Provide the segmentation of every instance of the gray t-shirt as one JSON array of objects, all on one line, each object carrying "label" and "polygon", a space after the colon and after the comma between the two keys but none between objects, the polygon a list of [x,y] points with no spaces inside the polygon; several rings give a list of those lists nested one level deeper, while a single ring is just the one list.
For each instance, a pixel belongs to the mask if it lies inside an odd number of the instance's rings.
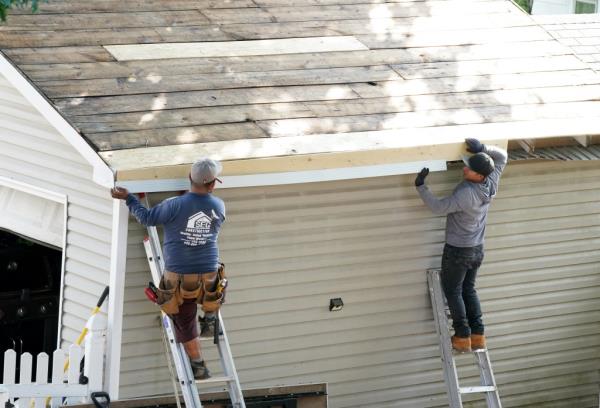
[{"label": "gray t-shirt", "polygon": [[491,201],[497,192],[500,176],[507,162],[507,154],[505,150],[492,146],[485,146],[484,152],[490,155],[494,159],[495,169],[482,183],[476,183],[464,180],[458,184],[450,196],[439,199],[432,194],[425,184],[417,187],[417,191],[426,205],[436,214],[447,214],[446,229],[446,243],[458,247],[471,247],[483,244],[488,210]]}]

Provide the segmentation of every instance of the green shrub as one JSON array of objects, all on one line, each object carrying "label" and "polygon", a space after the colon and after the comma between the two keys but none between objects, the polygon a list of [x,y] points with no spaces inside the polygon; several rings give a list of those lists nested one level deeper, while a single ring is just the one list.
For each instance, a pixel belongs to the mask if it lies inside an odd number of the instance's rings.
[{"label": "green shrub", "polygon": [[[30,5],[33,12],[37,12],[40,0],[0,0],[0,21],[6,21],[7,15],[7,11],[14,6],[22,8],[26,7]],[[45,2],[48,0],[41,0]]]}]

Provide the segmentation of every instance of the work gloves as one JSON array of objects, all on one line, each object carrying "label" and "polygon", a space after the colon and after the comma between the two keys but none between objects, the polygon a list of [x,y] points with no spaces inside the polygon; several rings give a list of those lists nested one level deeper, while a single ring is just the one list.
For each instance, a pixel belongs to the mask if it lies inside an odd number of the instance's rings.
[{"label": "work gloves", "polygon": [[485,145],[483,144],[478,140],[474,138],[468,138],[464,140],[467,146],[467,151],[475,154],[483,151],[485,147]]},{"label": "work gloves", "polygon": [[426,176],[427,177],[429,173],[429,169],[427,168],[423,168],[418,174],[415,180],[415,186],[417,187],[423,185],[425,181]]}]

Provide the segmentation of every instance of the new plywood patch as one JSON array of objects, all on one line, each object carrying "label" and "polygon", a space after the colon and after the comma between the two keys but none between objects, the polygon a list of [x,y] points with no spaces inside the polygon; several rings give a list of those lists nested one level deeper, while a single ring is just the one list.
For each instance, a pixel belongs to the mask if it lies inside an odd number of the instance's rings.
[{"label": "new plywood patch", "polygon": [[329,37],[292,38],[284,39],[239,41],[180,43],[142,44],[105,46],[106,50],[112,54],[119,61],[135,60],[164,59],[239,56],[268,55],[325,52],[344,51],[367,50],[365,45],[352,36],[334,36]]}]

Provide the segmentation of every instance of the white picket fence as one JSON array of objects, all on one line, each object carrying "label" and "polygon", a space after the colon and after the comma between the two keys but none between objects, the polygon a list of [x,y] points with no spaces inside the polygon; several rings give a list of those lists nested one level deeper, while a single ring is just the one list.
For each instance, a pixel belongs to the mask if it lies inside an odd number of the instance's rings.
[{"label": "white picket fence", "polygon": [[[3,382],[0,386],[0,407],[4,408],[6,402],[9,401],[19,408],[41,408],[46,407],[47,403],[53,408],[61,405],[88,402],[91,392],[102,391],[104,370],[104,360],[107,322],[104,316],[97,314],[89,319],[87,323],[88,333],[85,338],[84,349],[76,345],[71,345],[68,352],[69,364],[68,370],[64,372],[64,367],[66,355],[64,350],[58,349],[53,352],[52,367],[50,367],[48,354],[44,353],[37,354],[36,365],[36,379],[32,379],[33,356],[29,353],[23,353],[20,357],[20,367],[19,378],[17,378],[17,353],[13,350],[7,350],[4,355]],[[85,355],[83,375],[87,378],[87,384],[80,384],[80,362]],[[48,375],[51,371],[51,383],[48,383]]]}]

